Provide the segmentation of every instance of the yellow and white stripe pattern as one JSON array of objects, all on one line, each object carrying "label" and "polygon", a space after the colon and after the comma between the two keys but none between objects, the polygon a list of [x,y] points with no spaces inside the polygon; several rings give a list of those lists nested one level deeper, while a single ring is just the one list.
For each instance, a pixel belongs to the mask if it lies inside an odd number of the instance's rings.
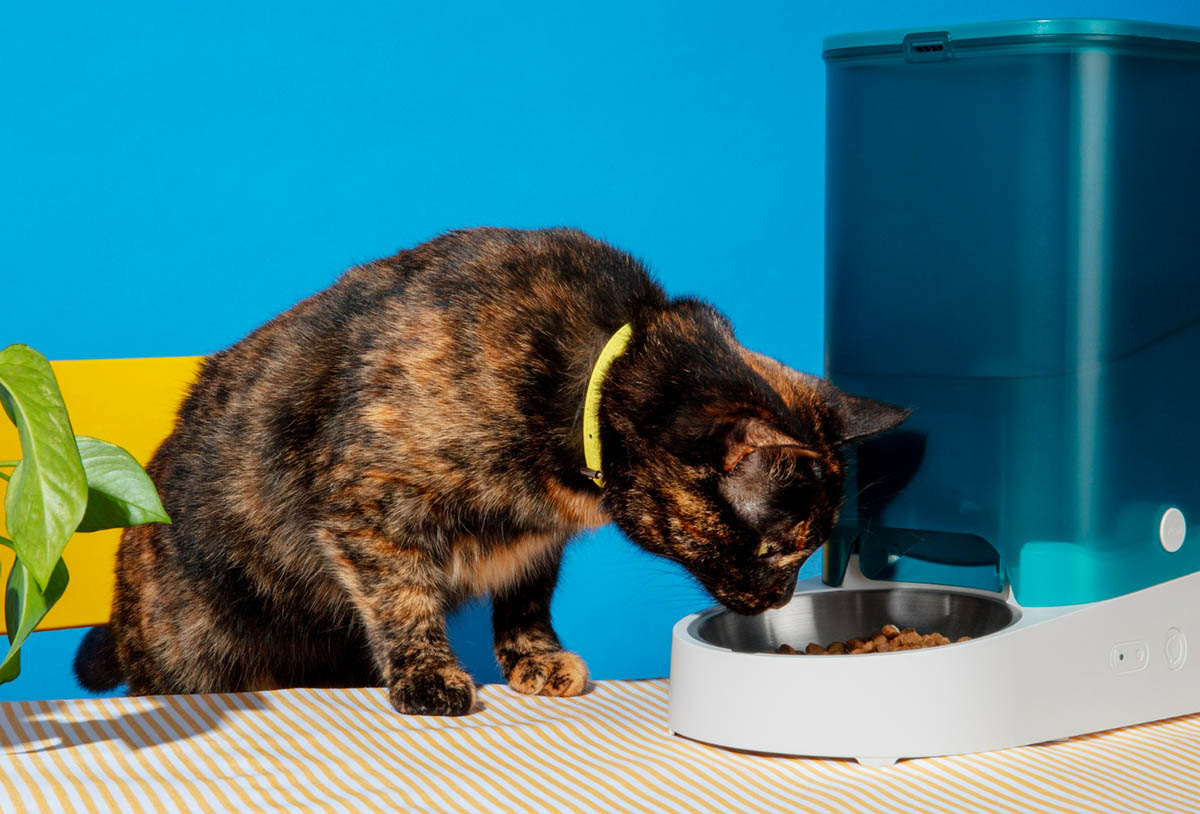
[{"label": "yellow and white stripe pattern", "polygon": [[1200,812],[1200,714],[1043,745],[973,755],[905,761],[887,768],[864,768],[852,761],[756,755],[725,750],[674,737],[666,729],[666,681],[598,682],[591,693],[575,699],[528,698],[496,684],[481,688],[484,711],[462,718],[409,717],[392,713],[382,689],[294,690],[239,694],[0,703],[0,811],[7,813],[254,812],[425,812],[448,813],[653,812],[951,812],[1073,812]]}]

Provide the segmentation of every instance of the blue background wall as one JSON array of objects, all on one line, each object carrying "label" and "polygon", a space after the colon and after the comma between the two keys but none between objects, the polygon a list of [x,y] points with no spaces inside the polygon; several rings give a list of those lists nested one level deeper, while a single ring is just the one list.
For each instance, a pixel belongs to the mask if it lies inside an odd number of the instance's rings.
[{"label": "blue background wall", "polygon": [[[47,2],[9,4],[0,31],[0,345],[23,341],[58,359],[204,354],[226,346],[269,317],[331,282],[343,268],[414,244],[449,228],[485,224],[531,227],[569,223],[606,238],[647,260],[671,292],[703,295],[730,314],[744,343],[806,371],[821,371],[824,94],[821,37],[843,31],[1041,16],[1110,16],[1200,25],[1200,3],[1129,0],[1102,2],[668,2],[408,4],[361,0],[322,4],[294,0],[274,3]],[[554,607],[560,633],[601,678],[666,675],[671,623],[709,602],[676,568],[640,553],[609,529],[573,545]],[[0,688],[0,699],[77,695],[67,667],[79,633],[41,633],[26,647],[22,680]],[[460,655],[480,680],[496,680],[486,606],[460,613],[452,627]]]}]

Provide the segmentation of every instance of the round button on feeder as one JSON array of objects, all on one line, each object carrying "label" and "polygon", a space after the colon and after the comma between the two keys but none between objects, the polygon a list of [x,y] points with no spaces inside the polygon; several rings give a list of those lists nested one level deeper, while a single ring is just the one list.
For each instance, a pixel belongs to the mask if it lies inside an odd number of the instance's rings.
[{"label": "round button on feeder", "polygon": [[1160,541],[1164,549],[1169,552],[1176,552],[1182,545],[1186,535],[1186,522],[1182,511],[1172,506],[1164,512],[1161,518],[1159,531]]},{"label": "round button on feeder", "polygon": [[1180,668],[1186,660],[1187,654],[1187,641],[1183,632],[1177,628],[1170,628],[1167,632],[1164,643],[1165,659],[1168,668],[1174,670]]}]

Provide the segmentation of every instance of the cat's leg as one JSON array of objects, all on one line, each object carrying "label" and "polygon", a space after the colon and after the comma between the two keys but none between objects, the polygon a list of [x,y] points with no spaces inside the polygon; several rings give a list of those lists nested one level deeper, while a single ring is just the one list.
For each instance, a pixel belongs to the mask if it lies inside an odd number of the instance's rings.
[{"label": "cat's leg", "polygon": [[588,678],[587,666],[579,656],[563,649],[551,625],[550,614],[551,597],[557,580],[561,555],[561,549],[541,567],[528,572],[523,579],[505,589],[492,593],[493,625],[496,657],[510,686],[520,693],[554,696],[575,696],[584,692]]},{"label": "cat's leg", "polygon": [[369,504],[358,511],[340,513],[324,522],[320,537],[331,554],[336,573],[349,595],[365,631],[371,654],[396,710],[405,714],[462,715],[471,712],[475,702],[475,685],[470,675],[458,665],[445,631],[446,577],[427,546],[416,540],[397,542],[379,531]]}]

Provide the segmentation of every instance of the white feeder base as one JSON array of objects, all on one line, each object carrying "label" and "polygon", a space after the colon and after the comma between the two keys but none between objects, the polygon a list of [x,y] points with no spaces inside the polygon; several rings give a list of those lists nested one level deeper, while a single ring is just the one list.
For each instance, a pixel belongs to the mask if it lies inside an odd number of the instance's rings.
[{"label": "white feeder base", "polygon": [[[959,644],[909,651],[851,656],[800,656],[737,652],[701,641],[696,630],[720,608],[685,617],[674,626],[670,680],[669,727],[676,734],[716,745],[769,753],[855,758],[865,765],[886,765],[903,758],[978,752],[1043,742],[1200,711],[1200,655],[1189,659],[1188,640],[1200,643],[1200,574],[1194,574],[1114,599],[1068,607],[1024,608],[1007,599],[1020,618],[998,632]],[[884,583],[864,579],[853,562],[842,587],[831,588],[814,579],[799,584],[797,594],[847,590],[918,589],[1003,597],[997,594],[924,584]]]}]

